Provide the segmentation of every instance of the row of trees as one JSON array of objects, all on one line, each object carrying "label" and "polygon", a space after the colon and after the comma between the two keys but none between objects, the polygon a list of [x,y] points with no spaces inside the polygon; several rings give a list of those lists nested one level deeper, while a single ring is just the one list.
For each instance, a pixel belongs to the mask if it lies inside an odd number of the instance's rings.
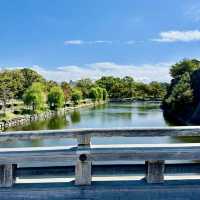
[{"label": "row of trees", "polygon": [[[33,112],[38,111],[42,111],[46,109],[46,104],[52,110],[56,110],[63,107],[68,100],[70,100],[75,104],[73,105],[78,105],[80,101],[83,97],[82,90],[81,92],[80,88],[74,87],[76,88],[70,88],[70,94],[66,92],[68,86],[67,83],[62,83],[61,86],[57,85],[52,86],[49,90],[49,91],[46,89],[44,84],[37,82],[31,85],[25,92],[23,96],[23,100],[26,105],[31,106],[31,108]],[[105,89],[98,87],[92,87],[89,92],[89,97],[93,102],[105,100],[107,99],[107,93]]]},{"label": "row of trees", "polygon": [[123,78],[119,78],[111,76],[103,77],[96,81],[92,81],[91,79],[83,79],[76,82],[70,83],[66,82],[58,83],[54,81],[49,81],[45,80],[42,76],[35,71],[27,68],[23,69],[9,70],[0,71],[0,101],[5,103],[10,99],[18,99],[23,100],[25,104],[32,108],[33,111],[42,110],[46,109],[48,104],[49,109],[57,109],[64,106],[68,101],[72,101],[74,104],[78,104],[82,99],[90,99],[94,102],[100,101],[104,101],[108,98],[135,98],[139,99],[152,98],[163,98],[166,92],[167,84],[163,83],[153,82],[147,84],[140,82],[135,81],[133,78],[128,76]]},{"label": "row of trees", "polygon": [[33,112],[37,111],[41,111],[46,109],[46,105],[48,104],[48,105],[51,110],[55,110],[59,108],[63,107],[66,99],[65,94],[61,87],[60,87],[56,85],[51,87],[48,91],[44,84],[43,84],[39,82],[35,82],[26,90],[23,96],[24,103],[29,106],[31,106]]},{"label": "row of trees", "polygon": [[132,77],[126,76],[128,77],[121,78],[109,76],[110,77],[103,77],[100,79],[96,81],[96,84],[101,87],[106,89],[108,92],[110,98],[130,98],[143,99],[150,98],[157,99],[161,99],[165,96],[168,85],[167,83],[152,82],[148,84],[140,82],[135,81]]}]

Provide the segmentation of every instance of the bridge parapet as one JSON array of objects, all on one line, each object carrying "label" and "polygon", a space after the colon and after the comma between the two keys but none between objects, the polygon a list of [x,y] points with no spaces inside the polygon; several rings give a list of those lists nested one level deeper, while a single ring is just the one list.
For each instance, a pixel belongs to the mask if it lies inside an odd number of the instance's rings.
[{"label": "bridge parapet", "polygon": [[[16,177],[22,178],[25,177],[53,177],[57,176],[62,177],[72,176],[75,177],[75,185],[90,185],[92,182],[92,175],[99,175],[136,174],[140,173],[145,174],[145,179],[148,184],[159,183],[164,183],[164,174],[169,173],[171,174],[200,173],[200,164],[192,161],[200,160],[200,143],[174,144],[135,144],[129,145],[125,144],[121,145],[91,145],[91,137],[144,137],[173,136],[200,136],[200,127],[168,127],[166,128],[127,128],[105,129],[86,129],[64,130],[40,131],[16,132],[4,132],[0,134],[0,141],[15,140],[44,139],[77,138],[77,146],[69,147],[56,147],[12,148],[4,148],[0,149],[0,187],[12,187],[15,183]],[[178,159],[184,163],[175,164],[166,164],[165,161],[177,161]],[[144,162],[144,164],[135,164],[131,163],[127,164],[127,162],[138,161]],[[38,167],[21,167],[25,164],[33,165]],[[63,166],[58,166],[58,163],[67,163]],[[48,166],[48,163],[54,163],[54,166]],[[47,167],[42,167],[45,162]],[[190,163],[183,162],[190,160]]]}]

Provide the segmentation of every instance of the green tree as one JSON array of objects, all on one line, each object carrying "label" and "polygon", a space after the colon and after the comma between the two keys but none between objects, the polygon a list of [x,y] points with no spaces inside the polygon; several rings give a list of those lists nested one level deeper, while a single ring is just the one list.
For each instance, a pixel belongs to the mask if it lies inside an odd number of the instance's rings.
[{"label": "green tree", "polygon": [[23,99],[25,104],[30,106],[32,107],[32,111],[34,112],[42,110],[45,108],[45,100],[44,85],[40,83],[33,83],[32,86],[29,87],[24,94]]},{"label": "green tree", "polygon": [[156,81],[152,82],[149,84],[149,91],[150,95],[154,98],[164,98],[164,97],[166,94],[166,90],[165,86],[158,82],[154,82]]},{"label": "green tree", "polygon": [[91,79],[85,78],[87,79],[82,79],[77,82],[76,86],[81,90],[83,98],[88,98],[89,96],[90,90],[94,85]]},{"label": "green tree", "polygon": [[120,82],[113,84],[113,85],[109,92],[109,96],[112,98],[123,98],[124,96],[123,97],[124,90],[124,86],[122,82]]},{"label": "green tree", "polygon": [[51,88],[49,93],[48,96],[48,103],[51,110],[58,110],[56,109],[60,108],[64,106],[64,94],[62,89],[60,88],[62,87],[56,86],[55,86]]},{"label": "green tree", "polygon": [[89,98],[92,99],[93,102],[96,102],[98,98],[98,92],[96,88],[94,87],[90,89]]},{"label": "green tree", "polygon": [[46,89],[48,93],[53,87],[59,87],[59,84],[56,82],[52,80],[50,80],[46,82]]},{"label": "green tree", "polygon": [[79,103],[82,98],[82,92],[78,89],[76,88],[72,90],[72,94],[71,99],[74,104],[75,105],[79,104]]},{"label": "green tree", "polygon": [[196,70],[200,68],[200,61],[199,61],[195,59],[189,60],[190,59],[185,59],[181,61],[172,66],[170,70],[170,73],[173,78],[180,78],[184,73],[188,72],[190,74]]},{"label": "green tree", "polygon": [[150,96],[150,89],[149,85],[141,82],[137,82],[135,85],[136,95],[137,98],[140,98],[144,99]]},{"label": "green tree", "polygon": [[122,79],[123,87],[122,96],[126,98],[130,98],[134,97],[135,93],[135,83],[133,78],[128,76],[127,76],[123,78]]},{"label": "green tree", "polygon": [[46,80],[44,79],[42,75],[41,75],[35,71],[29,68],[23,68],[25,69],[21,69],[20,72],[22,74],[23,78],[22,80],[23,90],[21,93],[22,96],[23,94],[26,90],[29,87],[35,82],[36,82],[40,83],[45,84]]},{"label": "green tree", "polygon": [[109,95],[112,95],[111,91],[113,86],[117,84],[117,83],[121,83],[122,82],[120,78],[118,78],[111,76],[104,76],[102,77],[98,80],[96,82],[97,85],[102,88],[105,88]]},{"label": "green tree", "polygon": [[165,99],[165,103],[171,107],[173,111],[174,110],[180,111],[187,105],[188,105],[192,104],[193,100],[193,91],[191,87],[190,78],[190,74],[187,72],[181,76],[180,80],[173,88],[170,95]]},{"label": "green tree", "polygon": [[72,94],[72,89],[70,85],[71,84],[69,84],[66,82],[62,82],[61,85],[62,90],[63,90],[65,101],[65,103],[69,100]]},{"label": "green tree", "polygon": [[102,89],[103,95],[103,100],[106,101],[108,97],[108,94],[105,88]]},{"label": "green tree", "polygon": [[45,79],[40,75],[36,72],[30,69],[26,68],[22,69],[10,70],[4,70],[0,72],[0,85],[4,84],[6,87],[12,94],[13,98],[20,99],[22,99],[24,92],[35,82],[45,83]]},{"label": "green tree", "polygon": [[97,93],[97,100],[99,101],[103,100],[103,88],[99,87],[96,87]]},{"label": "green tree", "polygon": [[[9,96],[12,96],[12,98],[20,98],[22,95],[24,91],[23,82],[24,79],[22,73],[21,74],[20,70],[5,70],[0,73],[0,88],[5,87],[8,92],[9,90]],[[8,93],[7,94],[8,96]]]}]

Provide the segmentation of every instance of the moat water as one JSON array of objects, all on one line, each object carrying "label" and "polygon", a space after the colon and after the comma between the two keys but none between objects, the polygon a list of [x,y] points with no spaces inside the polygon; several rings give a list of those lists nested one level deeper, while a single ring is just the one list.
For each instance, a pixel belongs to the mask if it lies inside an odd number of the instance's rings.
[{"label": "moat water", "polygon": [[[133,103],[109,103],[107,104],[89,108],[82,108],[66,114],[62,116],[57,116],[47,120],[34,122],[28,125],[11,128],[7,131],[34,130],[40,130],[65,129],[88,128],[98,128],[131,127],[164,127],[172,125],[164,118],[163,113],[158,102],[135,102]],[[200,138],[196,137],[183,137],[179,138],[175,137],[137,137],[131,138],[116,137],[112,138],[92,138],[92,144],[114,144],[148,143],[169,143],[192,142],[200,142]],[[46,139],[42,140],[22,141],[10,141],[0,144],[0,147],[24,147],[49,146],[61,146],[72,145],[76,144],[76,141],[72,139],[63,139],[55,140]]]}]

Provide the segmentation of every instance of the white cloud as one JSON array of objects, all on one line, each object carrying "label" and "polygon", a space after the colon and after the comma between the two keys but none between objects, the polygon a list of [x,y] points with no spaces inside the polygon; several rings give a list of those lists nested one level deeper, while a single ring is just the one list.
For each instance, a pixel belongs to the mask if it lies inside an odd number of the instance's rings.
[{"label": "white cloud", "polygon": [[63,42],[65,43],[63,44],[68,45],[80,45],[84,43],[82,40],[67,40]]},{"label": "white cloud", "polygon": [[160,38],[154,39],[153,40],[153,41],[160,42],[187,42],[196,41],[200,41],[200,31],[198,30],[191,30],[187,31],[173,31],[161,32],[160,34]]},{"label": "white cloud", "polygon": [[73,65],[71,66],[64,66],[53,69],[49,69],[37,66],[33,66],[32,68],[49,80],[54,80],[59,82],[63,81],[78,80],[82,78],[90,78],[94,80],[99,78],[102,76],[114,76],[118,77],[131,76],[137,80],[140,81],[148,82],[153,81],[166,81],[166,82],[170,81],[169,68],[173,63],[166,63],[150,64],[146,64],[138,66],[134,65],[128,65],[118,64],[110,62],[97,62],[99,63],[86,64],[88,65],[80,66]]},{"label": "white cloud", "polygon": [[92,41],[76,40],[66,40],[65,42],[64,40],[64,45],[68,46],[73,45],[104,45],[102,44],[107,45],[105,44],[109,45],[113,44],[118,45],[130,45],[144,43],[144,41],[131,40],[123,41],[117,40],[113,41],[109,40],[96,40]]},{"label": "white cloud", "polygon": [[67,45],[81,45],[85,44],[89,45],[96,44],[111,44],[114,42],[107,40],[100,40],[90,41],[76,40],[68,40],[64,41],[64,44]]},{"label": "white cloud", "polygon": [[[95,80],[103,76],[113,76],[117,77],[132,76],[135,80],[140,81],[147,82],[147,83],[152,81],[169,82],[171,78],[169,74],[169,68],[175,62],[170,62],[153,64],[133,65],[118,64],[111,62],[96,62],[98,63],[87,64],[82,66],[72,65],[59,67],[50,69],[36,65],[29,67],[45,77],[48,80],[53,80],[59,82],[63,81],[78,80],[84,78],[90,78]],[[6,69],[27,68],[27,65],[22,67],[4,67],[0,69]]]},{"label": "white cloud", "polygon": [[114,42],[107,40],[97,40],[95,41],[91,41],[88,43],[93,44],[112,44]]}]

